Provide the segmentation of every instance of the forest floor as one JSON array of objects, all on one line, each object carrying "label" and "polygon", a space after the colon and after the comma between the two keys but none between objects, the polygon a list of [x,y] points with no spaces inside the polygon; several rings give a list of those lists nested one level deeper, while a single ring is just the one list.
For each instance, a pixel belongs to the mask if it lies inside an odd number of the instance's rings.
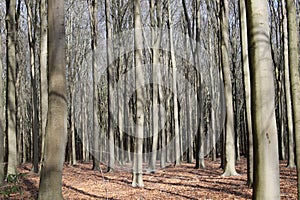
[{"label": "forest floor", "polygon": [[[63,172],[63,195],[65,199],[251,199],[252,195],[252,190],[246,186],[247,179],[246,170],[246,160],[244,159],[237,162],[236,168],[240,176],[222,177],[222,170],[219,169],[220,161],[214,162],[206,160],[206,169],[194,169],[194,164],[184,164],[175,168],[171,165],[163,169],[159,169],[155,174],[144,174],[143,177],[145,188],[135,188],[131,187],[131,173],[124,171],[116,171],[112,173],[105,173],[105,166],[101,166],[104,173],[91,171],[92,163],[80,163],[75,166],[65,165]],[[36,199],[38,192],[39,176],[31,172],[31,164],[25,164],[18,167],[19,172],[26,175],[20,178],[21,191],[11,195],[9,199]],[[297,199],[297,183],[296,170],[287,168],[285,162],[280,162],[280,177],[281,199]],[[0,195],[0,199],[3,199],[4,197]]]}]

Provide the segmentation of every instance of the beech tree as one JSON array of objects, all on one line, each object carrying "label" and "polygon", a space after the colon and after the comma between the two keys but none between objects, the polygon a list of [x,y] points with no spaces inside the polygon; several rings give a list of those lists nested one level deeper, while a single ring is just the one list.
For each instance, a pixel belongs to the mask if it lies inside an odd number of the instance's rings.
[{"label": "beech tree", "polygon": [[250,73],[248,55],[248,45],[247,26],[246,9],[245,0],[239,0],[240,16],[240,32],[241,36],[242,56],[243,72],[244,80],[245,100],[246,106],[247,128],[248,148],[247,157],[248,155],[247,164],[247,181],[249,186],[252,186],[253,182],[253,136],[252,131],[251,110],[251,90]]},{"label": "beech tree", "polygon": [[48,62],[49,70],[48,75],[49,79],[48,83],[49,87],[49,98],[46,133],[45,138],[45,149],[41,170],[40,179],[39,196],[38,198],[42,200],[53,199],[63,199],[62,194],[62,171],[64,159],[67,135],[67,97],[66,76],[65,43],[64,5],[64,1],[60,0],[48,0],[48,31],[49,35],[48,42]]},{"label": "beech tree", "polygon": [[294,119],[293,124],[295,137],[296,149],[297,176],[298,186],[298,199],[300,199],[300,163],[300,149],[300,116],[299,112],[300,106],[300,84],[299,63],[299,59],[298,49],[299,51],[298,40],[297,19],[296,8],[296,4],[294,0],[286,0],[287,15],[288,25],[288,43],[289,65],[292,95],[293,115]]},{"label": "beech tree", "polygon": [[[5,176],[5,169],[4,158],[5,154],[4,143],[5,127],[4,102],[3,94],[4,88],[3,80],[4,79],[0,78],[0,95],[1,93],[0,100],[0,152],[4,152],[0,154],[0,186],[1,186]],[[3,72],[3,67],[1,59],[0,61],[0,74],[4,73]],[[0,44],[2,44],[2,39],[0,35]],[[2,51],[0,48],[0,56],[2,55]]]},{"label": "beech tree", "polygon": [[253,199],[280,199],[279,176],[279,167],[278,144],[275,113],[275,96],[274,77],[273,72],[274,68],[272,60],[270,40],[270,29],[268,24],[269,20],[268,15],[268,4],[267,0],[251,0],[246,2],[247,23],[248,33],[249,55],[249,60],[251,76],[251,102],[252,112],[254,152],[254,172],[253,195]]},{"label": "beech tree", "polygon": [[135,128],[134,149],[133,168],[132,187],[143,187],[144,185],[142,175],[142,165],[143,159],[142,155],[143,151],[144,122],[145,115],[144,111],[145,103],[144,85],[145,81],[144,78],[144,74],[142,66],[143,58],[143,37],[142,30],[141,13],[140,0],[134,0],[133,4],[134,10],[134,41],[135,51],[134,55],[135,75],[136,79],[135,80],[135,88],[137,89],[136,94],[136,111]]},{"label": "beech tree", "polygon": [[16,134],[17,136],[16,127],[17,127],[16,120],[16,111],[17,113],[16,106],[16,67],[17,63],[16,58],[16,0],[7,0],[6,3],[6,18],[7,40],[7,74],[6,97],[6,132],[8,140],[8,159],[7,174],[16,174],[17,172],[17,141]]},{"label": "beech tree", "polygon": [[223,176],[237,175],[235,167],[235,159],[234,126],[233,109],[232,96],[232,92],[231,73],[229,59],[229,32],[228,19],[229,21],[228,14],[229,10],[228,5],[228,0],[221,0],[221,33],[221,51],[222,59],[221,59],[224,81],[225,88],[226,108],[226,114],[225,137],[225,152],[222,153],[225,154],[225,163]]}]

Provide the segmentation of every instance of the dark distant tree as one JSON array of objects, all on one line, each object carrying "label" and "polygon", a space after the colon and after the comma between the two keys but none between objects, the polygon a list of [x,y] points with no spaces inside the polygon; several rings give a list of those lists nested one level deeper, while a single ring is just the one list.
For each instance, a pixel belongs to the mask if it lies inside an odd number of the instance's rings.
[{"label": "dark distant tree", "polygon": [[98,21],[97,13],[98,7],[98,0],[88,0],[89,6],[90,18],[91,34],[91,38],[92,60],[92,82],[93,80],[92,87],[93,96],[92,101],[92,113],[93,111],[92,118],[92,135],[93,139],[92,142],[93,150],[92,154],[93,162],[93,170],[100,170],[100,165],[99,167],[100,162],[99,139],[98,128],[97,111],[98,105],[97,101],[98,97],[97,87],[96,80],[97,77],[95,73],[95,70],[97,66],[96,56],[97,42],[97,31],[98,25],[97,27]]},{"label": "dark distant tree", "polygon": [[107,102],[108,108],[108,140],[109,156],[109,160],[108,171],[113,171],[113,170],[115,166],[115,157],[114,132],[114,127],[113,114],[114,110],[113,103],[112,99],[114,99],[114,70],[112,64],[113,59],[112,36],[111,17],[110,19],[111,13],[111,1],[109,0],[105,0],[106,25],[107,44],[107,67],[108,65],[107,71],[108,93],[108,104]]}]

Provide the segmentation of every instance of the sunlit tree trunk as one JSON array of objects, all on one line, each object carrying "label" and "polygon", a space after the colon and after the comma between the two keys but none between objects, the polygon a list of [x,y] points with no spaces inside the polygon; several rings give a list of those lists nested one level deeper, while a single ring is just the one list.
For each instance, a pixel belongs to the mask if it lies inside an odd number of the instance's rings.
[{"label": "sunlit tree trunk", "polygon": [[48,69],[47,62],[47,31],[47,11],[46,0],[40,0],[40,61],[40,93],[40,110],[41,132],[41,161],[43,160],[44,150],[44,142],[46,127],[47,118],[48,106],[48,90],[47,69]]},{"label": "sunlit tree trunk", "polygon": [[6,97],[6,130],[8,141],[8,159],[7,174],[15,174],[17,173],[16,169],[18,161],[17,160],[17,149],[16,126],[16,20],[15,16],[16,14],[16,0],[7,0],[6,3],[7,12],[6,13],[7,42],[7,74]]},{"label": "sunlit tree trunk", "polygon": [[292,108],[291,91],[290,74],[289,63],[288,34],[288,30],[286,4],[286,0],[282,0],[282,6],[283,14],[282,12],[283,18],[283,31],[284,59],[284,68],[285,84],[285,88],[286,108],[287,119],[288,125],[287,123],[288,137],[288,144],[289,142],[288,149],[288,167],[290,168],[294,168],[296,167],[295,160],[294,148],[295,144],[294,139],[293,115]]},{"label": "sunlit tree trunk", "polygon": [[[0,152],[2,152],[0,155],[0,187],[2,184],[5,176],[4,171],[5,173],[4,167],[5,169],[4,158],[5,154],[4,145],[5,125],[5,117],[4,112],[5,114],[4,101],[4,95],[1,95],[0,98]],[[3,94],[4,88],[4,81],[2,77],[0,79],[0,94]],[[0,61],[0,74],[4,73],[3,72],[3,67],[1,59]],[[2,55],[2,50],[0,47],[0,58]],[[2,39],[0,36],[0,44],[2,44]]]},{"label": "sunlit tree trunk", "polygon": [[[151,153],[149,163],[149,172],[155,172],[155,168],[157,156],[158,137],[160,124],[159,125],[160,120],[159,97],[159,91],[160,93],[159,86],[160,88],[159,82],[161,78],[161,70],[159,67],[160,61],[159,59],[160,55],[161,29],[162,20],[161,11],[161,3],[159,0],[155,2],[155,0],[150,0],[150,10],[152,34],[152,78],[153,88],[152,111],[152,142]],[[155,4],[156,6],[156,21],[155,18]]]},{"label": "sunlit tree trunk", "polygon": [[170,0],[168,0],[167,4],[168,12],[169,37],[170,45],[171,62],[172,68],[172,84],[173,100],[173,104],[174,108],[173,111],[174,131],[174,138],[175,136],[174,143],[174,148],[175,166],[177,166],[181,164],[180,152],[180,148],[179,121],[178,103],[177,90],[177,66],[176,62],[174,46],[173,31],[173,26],[171,10],[170,4]]},{"label": "sunlit tree trunk", "polygon": [[252,131],[251,110],[251,94],[250,73],[248,55],[248,46],[247,25],[245,1],[246,0],[239,0],[240,20],[241,37],[242,55],[243,70],[244,80],[244,85],[246,109],[247,131],[248,144],[247,161],[247,184],[252,187],[253,181],[253,138]]},{"label": "sunlit tree trunk", "polygon": [[49,110],[48,114],[45,141],[45,146],[44,159],[42,165],[40,177],[39,199],[51,200],[56,199],[56,200],[63,199],[62,194],[62,171],[64,160],[65,150],[67,135],[67,100],[66,77],[65,44],[64,1],[60,0],[48,0],[48,16],[49,24],[48,28],[49,34],[48,43],[48,47],[49,85],[49,102],[48,106]]},{"label": "sunlit tree trunk", "polygon": [[287,13],[288,25],[288,40],[289,60],[290,74],[292,98],[293,113],[294,121],[294,129],[296,149],[297,176],[298,178],[298,199],[300,199],[300,142],[300,111],[299,113],[300,107],[300,82],[299,65],[299,61],[298,46],[298,37],[296,8],[296,4],[294,0],[286,0]]},{"label": "sunlit tree trunk", "polygon": [[268,14],[268,4],[267,0],[248,0],[246,3],[247,23],[248,31],[249,57],[249,61],[251,76],[251,104],[253,128],[254,157],[253,198],[256,199],[280,199],[279,176],[278,140],[277,135],[275,112],[275,94],[274,77],[273,72],[274,68],[272,60],[270,40],[270,32]]},{"label": "sunlit tree trunk", "polygon": [[229,28],[228,23],[229,19],[228,16],[229,12],[228,5],[228,0],[220,0],[221,6],[221,52],[222,60],[221,58],[224,81],[225,88],[226,110],[226,114],[225,137],[225,163],[224,167],[225,167],[223,175],[224,176],[238,175],[235,168],[235,150],[234,125],[232,91],[231,74],[229,58]]},{"label": "sunlit tree trunk", "polygon": [[142,174],[142,165],[143,159],[142,155],[143,147],[144,123],[145,113],[144,114],[145,102],[145,95],[143,87],[145,86],[144,80],[145,78],[142,65],[143,57],[143,37],[142,30],[141,13],[140,0],[134,0],[134,40],[135,52],[134,56],[135,70],[135,88],[137,88],[136,95],[136,120],[134,148],[133,171],[132,187],[142,187],[144,186]]}]

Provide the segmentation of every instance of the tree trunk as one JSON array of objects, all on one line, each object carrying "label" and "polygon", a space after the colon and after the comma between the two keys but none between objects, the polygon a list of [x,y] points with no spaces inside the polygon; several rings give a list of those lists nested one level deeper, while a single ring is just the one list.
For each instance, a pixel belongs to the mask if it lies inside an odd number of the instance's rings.
[{"label": "tree trunk", "polygon": [[250,76],[249,66],[248,53],[248,48],[247,23],[245,1],[246,0],[239,0],[240,19],[241,35],[242,56],[243,70],[244,85],[245,97],[246,111],[247,125],[246,123],[247,131],[248,146],[247,157],[247,184],[252,187],[253,181],[253,138],[252,131],[251,110],[251,94],[250,87],[251,89]]},{"label": "tree trunk", "polygon": [[[1,95],[0,98],[0,152],[2,152],[0,155],[0,186],[2,185],[5,175],[5,170],[4,158],[5,154],[4,143],[5,123],[5,117],[3,113],[5,113],[4,106],[4,100],[3,95]],[[0,81],[0,94],[4,94],[3,93],[4,87],[4,81],[1,76]],[[3,69],[2,60],[0,60],[0,74],[2,74],[3,73]],[[2,55],[2,50],[0,47],[0,58]],[[0,36],[0,44],[2,44],[2,39]]]},{"label": "tree trunk", "polygon": [[174,108],[173,111],[174,131],[174,138],[175,138],[173,147],[174,147],[173,151],[174,151],[175,162],[175,166],[181,165],[180,146],[179,123],[178,99],[177,94],[177,66],[176,62],[174,46],[173,31],[173,26],[172,17],[171,13],[170,0],[168,0],[167,5],[168,11],[169,37],[170,45],[170,49],[172,68],[172,84],[173,100],[173,104]]},{"label": "tree trunk", "polygon": [[295,146],[294,137],[293,116],[292,108],[291,89],[290,76],[289,61],[288,32],[287,12],[286,9],[286,0],[282,0],[283,18],[283,30],[284,60],[284,71],[285,79],[286,107],[288,125],[288,167],[290,168],[294,168],[296,167],[295,160],[294,148]]},{"label": "tree trunk", "polygon": [[12,174],[17,174],[17,169],[16,169],[18,161],[17,160],[17,149],[16,126],[16,42],[16,17],[15,19],[16,11],[16,0],[7,0],[6,3],[7,12],[6,15],[7,41],[7,75],[6,98],[6,130],[8,141],[8,158],[7,175]]},{"label": "tree trunk", "polygon": [[228,22],[229,20],[228,15],[229,11],[228,6],[228,0],[220,0],[221,6],[221,44],[222,66],[225,88],[226,110],[226,114],[225,137],[225,160],[224,171],[223,176],[228,176],[237,175],[235,167],[235,147],[234,142],[235,144],[234,123],[233,103],[232,96],[232,91],[231,74],[229,58],[229,29]]},{"label": "tree trunk", "polygon": [[98,100],[96,80],[97,76],[95,73],[95,70],[97,66],[96,58],[97,40],[97,31],[98,19],[97,21],[98,15],[98,0],[88,0],[89,6],[90,19],[91,35],[92,63],[92,73],[93,79],[92,90],[93,94],[92,107],[93,116],[92,114],[92,139],[93,137],[92,144],[93,150],[92,154],[93,162],[93,170],[99,171],[100,169],[99,163],[100,164],[99,158],[100,160],[99,143],[98,121],[97,119],[98,101]]},{"label": "tree trunk", "polygon": [[107,71],[108,91],[108,143],[109,159],[108,172],[113,171],[115,165],[114,134],[114,127],[113,114],[114,110],[113,101],[111,101],[115,98],[113,93],[114,91],[114,69],[112,63],[113,59],[112,54],[113,54],[112,43],[112,35],[110,14],[111,10],[110,7],[111,5],[110,0],[106,0],[105,3],[106,20],[107,52]]},{"label": "tree trunk", "polygon": [[142,65],[143,63],[143,37],[142,30],[141,13],[140,0],[134,0],[134,40],[135,52],[134,56],[135,70],[135,88],[137,89],[136,94],[136,117],[134,149],[133,172],[132,187],[143,187],[144,185],[142,175],[142,164],[143,160],[142,159],[144,127],[144,121],[145,115],[144,111],[145,105],[145,93],[143,87],[145,87],[144,78],[144,74]]},{"label": "tree trunk", "polygon": [[64,160],[65,150],[67,135],[67,100],[65,58],[65,40],[64,9],[64,1],[58,0],[50,0],[48,3],[48,17],[49,23],[48,30],[49,32],[48,49],[49,83],[49,100],[48,109],[49,107],[45,139],[45,145],[44,160],[42,164],[40,179],[39,199],[63,199],[62,194],[62,171]]},{"label": "tree trunk", "polygon": [[253,199],[280,199],[279,176],[278,142],[275,113],[275,91],[273,70],[274,69],[271,52],[268,12],[268,5],[267,1],[254,0],[246,1],[247,24],[248,28],[249,58],[251,77],[251,97],[252,117],[253,127],[254,159],[254,170],[253,195]]},{"label": "tree trunk", "polygon": [[[162,19],[161,14],[161,3],[159,0],[155,2],[155,0],[150,0],[150,13],[152,33],[152,80],[153,88],[152,111],[152,142],[150,158],[149,165],[149,172],[155,172],[157,155],[158,138],[159,130],[160,107],[159,106],[159,90],[160,84],[159,82],[161,78],[161,74],[159,66],[160,63],[159,59],[160,55],[159,54],[161,38],[161,23]],[[157,19],[155,20],[155,5],[156,3],[156,13]]]},{"label": "tree trunk", "polygon": [[293,116],[294,118],[294,129],[296,149],[297,176],[298,178],[298,199],[300,199],[300,143],[300,111],[299,113],[300,107],[300,76],[298,68],[299,66],[299,59],[298,49],[299,51],[298,42],[298,36],[296,12],[296,6],[294,0],[286,0],[287,13],[288,25],[288,38],[289,60],[290,72],[292,95]]},{"label": "tree trunk", "polygon": [[47,69],[48,69],[47,62],[47,44],[47,39],[48,35],[47,30],[47,11],[46,0],[40,0],[40,27],[41,31],[40,36],[40,97],[40,108],[41,130],[41,161],[43,160],[44,150],[44,141],[46,129],[47,116],[48,108],[48,90]]},{"label": "tree trunk", "polygon": [[27,13],[28,33],[28,34],[30,53],[31,76],[32,101],[32,126],[33,156],[33,171],[34,173],[38,173],[39,151],[39,147],[38,149],[39,144],[38,140],[39,134],[39,129],[38,110],[37,105],[38,105],[36,80],[35,63],[35,40],[36,40],[34,32],[35,32],[35,28],[33,24],[32,23],[34,19],[33,18],[31,7],[31,1],[26,0],[25,3],[26,3]]}]

